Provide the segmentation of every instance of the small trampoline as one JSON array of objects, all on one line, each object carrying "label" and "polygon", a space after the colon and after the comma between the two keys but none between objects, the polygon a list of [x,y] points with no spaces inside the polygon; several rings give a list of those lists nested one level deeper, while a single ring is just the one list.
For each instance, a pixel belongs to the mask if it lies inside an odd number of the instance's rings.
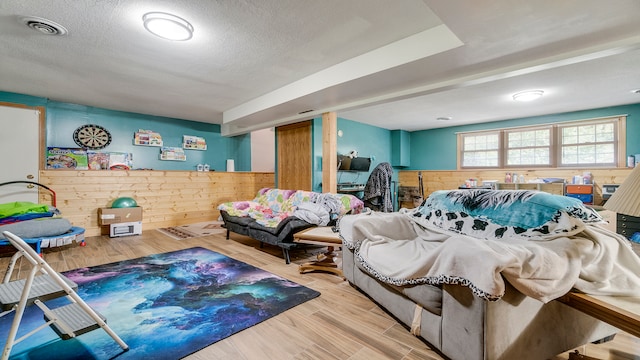
[{"label": "small trampoline", "polygon": [[[72,227],[69,231],[63,234],[53,236],[33,238],[24,238],[23,240],[33,248],[40,255],[42,248],[58,247],[71,244],[75,242],[82,246],[86,245],[84,233],[85,233],[85,229],[80,227]],[[11,245],[7,239],[2,239],[0,242],[0,246],[9,246]]]},{"label": "small trampoline", "polygon": [[[80,246],[85,246],[85,229],[80,227],[71,226],[67,225],[66,229],[61,229],[60,233],[50,229],[43,229],[43,232],[37,231],[31,232],[32,236],[21,236],[25,242],[35,249],[39,255],[43,248],[51,248],[69,245],[75,242]],[[18,183],[26,183],[36,185],[51,192],[52,207],[56,208],[56,196],[55,192],[46,186],[33,181],[14,181],[10,182],[0,183],[0,186]],[[11,246],[8,240],[2,237],[0,240],[0,247]],[[20,221],[23,225],[27,226],[30,221],[36,221],[32,220]],[[3,231],[3,224],[0,224],[0,232]],[[8,226],[7,231],[15,231]],[[29,228],[33,229],[30,225]]]}]

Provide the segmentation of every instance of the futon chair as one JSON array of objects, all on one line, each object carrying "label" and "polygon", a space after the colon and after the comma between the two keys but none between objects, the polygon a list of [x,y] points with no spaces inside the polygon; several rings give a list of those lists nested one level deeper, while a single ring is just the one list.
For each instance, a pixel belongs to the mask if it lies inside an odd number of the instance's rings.
[{"label": "futon chair", "polygon": [[[15,311],[14,317],[1,358],[3,360],[8,359],[14,344],[18,343],[33,334],[49,325],[64,340],[70,339],[87,332],[100,328],[113,338],[125,352],[130,348],[106,323],[105,318],[98,314],[81,299],[75,291],[78,285],[57,272],[46,262],[21,238],[5,230],[3,234],[18,251],[12,258],[0,288],[0,302],[1,310],[0,317],[7,315]],[[44,313],[45,323],[16,340],[16,337],[26,306],[37,305]],[[33,267],[25,279],[11,281],[12,273],[17,260],[23,256]],[[66,295],[71,303],[54,309],[48,308],[43,302]]]}]

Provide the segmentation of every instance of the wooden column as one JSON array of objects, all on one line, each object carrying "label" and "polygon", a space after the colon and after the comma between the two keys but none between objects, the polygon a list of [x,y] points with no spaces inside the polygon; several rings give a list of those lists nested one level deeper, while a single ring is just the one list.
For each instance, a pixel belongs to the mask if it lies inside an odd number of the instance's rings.
[{"label": "wooden column", "polygon": [[337,114],[334,112],[330,112],[322,114],[322,140],[323,144],[322,171],[322,192],[326,192],[337,193]]}]

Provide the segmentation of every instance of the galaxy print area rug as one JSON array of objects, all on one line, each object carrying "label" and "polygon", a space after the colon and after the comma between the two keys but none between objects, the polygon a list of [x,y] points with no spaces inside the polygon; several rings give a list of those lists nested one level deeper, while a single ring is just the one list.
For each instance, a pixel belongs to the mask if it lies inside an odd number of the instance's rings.
[{"label": "galaxy print area rug", "polygon": [[[107,323],[129,346],[131,350],[124,352],[101,328],[68,340],[62,340],[48,327],[27,338],[13,347],[10,359],[179,359],[318,296],[319,292],[250,265],[203,248],[191,248],[182,250],[88,268],[74,270],[63,273],[79,285],[78,293],[92,307],[107,318]],[[30,306],[26,311],[17,338],[44,323],[42,311],[35,306]],[[0,342],[4,344],[13,314],[0,318]],[[53,308],[67,303],[66,297],[46,302]]]}]

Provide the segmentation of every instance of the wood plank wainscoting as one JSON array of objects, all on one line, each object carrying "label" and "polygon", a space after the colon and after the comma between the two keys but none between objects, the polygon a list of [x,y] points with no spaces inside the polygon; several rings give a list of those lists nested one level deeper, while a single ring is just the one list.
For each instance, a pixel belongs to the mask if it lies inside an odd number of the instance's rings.
[{"label": "wood plank wainscoting", "polygon": [[[63,170],[41,170],[39,174],[39,182],[49,187],[56,192],[57,206],[65,218],[69,219],[74,226],[85,228],[85,236],[99,236],[102,230],[98,223],[97,208],[108,207],[114,199],[124,196],[132,196],[143,209],[143,231],[158,228],[215,220],[219,217],[218,205],[222,202],[253,199],[260,188],[275,186],[274,172],[213,172],[138,170],[124,171],[85,171]],[[51,196],[45,192],[41,192],[39,203],[51,204]]]},{"label": "wood plank wainscoting", "polygon": [[[504,182],[506,172],[514,172],[525,176],[525,181],[537,178],[560,178],[570,181],[574,175],[581,175],[585,172],[591,172],[592,177],[596,184],[594,204],[599,205],[602,203],[602,184],[621,184],[632,170],[631,168],[581,169],[583,168],[575,168],[571,169],[537,169],[533,170],[519,169],[474,170],[454,170],[446,171],[422,170],[425,197],[434,191],[456,189],[460,186],[464,185],[466,180],[470,178],[478,179],[478,181],[487,180],[496,180],[499,182]],[[418,174],[419,170],[406,170],[398,172],[398,180],[399,186],[418,186]]]},{"label": "wood plank wainscoting", "polygon": [[[219,214],[215,207],[222,202],[246,199],[252,199],[261,187],[275,187],[274,172],[213,172],[144,170],[112,171],[40,170],[39,182],[55,190],[57,197],[57,205],[64,217],[69,219],[73,225],[86,228],[85,236],[94,236],[101,235],[101,229],[98,224],[97,208],[108,207],[115,198],[123,196],[132,196],[143,209],[143,230],[179,225],[217,219]],[[442,171],[424,170],[423,177],[425,196],[436,190],[455,189],[470,178],[503,181],[506,170],[486,170],[480,171],[460,170]],[[546,169],[515,171],[525,175],[526,179],[550,177],[570,179],[575,175],[590,170],[596,183],[595,205],[602,202],[602,184],[621,184],[632,169],[614,168],[612,169]],[[418,186],[418,170],[399,171],[399,186]],[[51,203],[50,195],[41,191],[40,203]]]}]

